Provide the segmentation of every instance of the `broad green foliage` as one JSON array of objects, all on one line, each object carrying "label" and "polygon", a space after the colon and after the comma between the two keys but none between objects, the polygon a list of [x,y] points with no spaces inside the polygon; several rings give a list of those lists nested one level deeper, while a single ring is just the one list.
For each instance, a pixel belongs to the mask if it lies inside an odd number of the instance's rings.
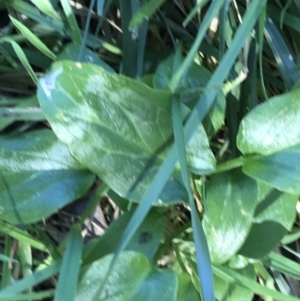
[{"label": "broad green foliage", "polygon": [[[179,93],[181,101],[187,105],[188,107],[193,108],[200,95],[202,94],[211,76],[210,72],[202,66],[195,63],[193,63],[190,68],[187,74],[180,83],[177,88],[177,93]],[[226,101],[223,93],[221,87],[215,87],[221,91],[218,96],[215,104],[206,117],[203,122],[203,125],[206,131],[207,135],[211,138],[220,128],[224,120],[225,112]],[[163,89],[167,88],[168,83],[173,73],[173,66],[174,56],[170,56],[159,65],[155,73],[153,81],[154,87],[158,89]]]},{"label": "broad green foliage", "polygon": [[[299,264],[285,257],[282,247],[296,257],[300,256],[289,243],[299,239],[299,227],[295,220],[300,191],[300,97],[299,72],[293,58],[299,57],[299,1],[262,0],[242,1],[207,0],[197,1],[136,0],[124,1],[105,0],[91,1],[47,0],[0,0],[2,8],[9,11],[8,26],[0,27],[0,187],[1,255],[0,300],[38,300],[42,299],[88,301],[253,301],[258,296],[267,301],[277,300],[296,301],[297,297],[292,296],[289,276],[299,281]],[[67,239],[57,246],[37,224],[64,206],[82,197],[87,200],[83,215],[67,224],[71,230],[62,229]],[[82,236],[100,221],[105,234],[86,241]],[[51,277],[59,278],[54,286],[41,287],[36,286]],[[15,251],[14,239],[19,241],[19,249]]]},{"label": "broad green foliage", "polygon": [[256,209],[252,227],[248,236],[239,253],[250,258],[262,258],[271,252],[280,242],[288,230],[291,230],[291,228],[295,219],[296,212],[295,210],[298,199],[296,196],[274,190],[264,184],[259,184],[259,203]]},{"label": "broad green foliage", "polygon": [[148,275],[142,282],[137,289],[134,294],[128,301],[141,301],[139,300],[148,301],[158,300],[163,301],[175,301],[177,293],[178,288],[178,281],[175,273],[171,270],[161,270],[153,269]]},{"label": "broad green foliage", "polygon": [[239,169],[213,176],[207,185],[206,208],[203,220],[203,225],[210,251],[211,258],[213,263],[218,264],[224,263],[232,257],[239,249],[245,240],[247,235],[250,230],[257,202],[257,186],[255,181],[242,173]]},{"label": "broad green foliage", "polygon": [[94,175],[83,168],[71,155],[67,147],[57,139],[53,132],[48,130],[41,130],[28,133],[21,136],[5,136],[0,138],[0,167],[1,171],[0,184],[0,219],[19,224],[26,224],[35,222],[47,217],[59,209],[85,193],[92,184]]},{"label": "broad green foliage", "polygon": [[288,149],[299,144],[300,142],[300,126],[298,126],[300,118],[300,104],[299,100],[300,96],[300,89],[296,88],[292,92],[274,97],[256,107],[242,120],[237,139],[237,146],[244,155],[249,154],[271,155]]},{"label": "broad green foliage", "polygon": [[300,159],[300,143],[283,151],[278,152],[268,156],[264,156],[257,158],[249,159],[245,160],[243,171],[250,176],[271,186],[279,190],[296,195],[299,195],[300,191],[299,183],[300,173],[300,168],[298,164]]},{"label": "broad green foliage", "polygon": [[104,287],[101,294],[98,294],[109,267],[113,255],[106,256],[94,262],[83,270],[80,277],[75,301],[91,301],[97,298],[101,300],[112,301],[118,301],[129,300],[130,296],[133,294],[140,284],[150,271],[150,265],[147,259],[144,255],[132,251],[128,251],[121,254]]},{"label": "broad green foliage", "polygon": [[297,124],[300,117],[300,106],[299,104],[300,90],[296,87],[293,91],[270,99],[266,102],[258,106],[253,110],[242,120],[237,139],[237,144],[239,148],[244,155],[259,155],[246,160],[244,166],[243,171],[250,176],[269,185],[282,191],[298,195],[300,192],[298,181],[300,174],[298,163],[300,157],[299,153],[300,149],[300,128]]},{"label": "broad green foliage", "polygon": [[[136,201],[140,200],[165,156],[172,138],[171,102],[169,93],[154,90],[141,83],[122,76],[109,74],[95,65],[63,62],[56,65],[51,73],[40,80],[38,95],[41,106],[53,130],[61,141],[67,144],[71,152],[80,163],[99,175],[110,187],[122,196]],[[187,147],[188,161],[190,168],[196,173],[207,172],[214,169],[215,160],[209,146],[207,137],[201,124]],[[174,203],[186,201],[186,192],[180,180],[179,173],[175,171],[172,177],[167,183],[158,203]]]}]

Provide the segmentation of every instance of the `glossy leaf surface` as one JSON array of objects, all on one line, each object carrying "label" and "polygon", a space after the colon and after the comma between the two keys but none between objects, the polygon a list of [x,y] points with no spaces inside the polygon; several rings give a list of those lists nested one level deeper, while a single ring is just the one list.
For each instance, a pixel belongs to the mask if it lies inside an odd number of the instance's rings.
[{"label": "glossy leaf surface", "polygon": [[67,147],[57,139],[53,132],[45,130],[24,134],[20,137],[0,137],[0,167],[2,171],[0,179],[0,219],[13,223],[20,224],[32,223],[47,217],[62,207],[84,194],[93,183],[94,175],[88,171],[82,168],[80,164],[72,157]]},{"label": "glossy leaf surface", "polygon": [[[61,141],[67,144],[72,154],[85,166],[97,174],[115,191],[122,196],[132,200],[139,201],[165,157],[169,145],[172,140],[172,126],[170,93],[153,90],[142,83],[119,75],[111,75],[95,65],[67,62],[56,63],[54,70],[39,81],[38,95],[41,106],[55,133]],[[214,169],[215,159],[209,147],[208,140],[203,127],[199,126],[198,130],[191,140],[187,148],[188,161],[192,170],[199,172],[206,172]],[[160,196],[158,203],[170,203],[181,202],[186,199],[186,191],[181,183],[178,169],[169,180]]]},{"label": "glossy leaf surface", "polygon": [[281,240],[288,230],[290,230],[295,220],[296,212],[297,196],[285,193],[281,193],[280,191],[274,190],[264,184],[259,184],[259,202],[255,211],[255,215],[253,219],[253,224],[246,240],[239,252],[239,254],[252,258],[261,258],[265,256],[280,244]]},{"label": "glossy leaf surface", "polygon": [[82,271],[77,290],[75,301],[90,301],[95,300],[118,301],[129,300],[130,297],[134,292],[142,281],[147,275],[150,269],[150,265],[145,256],[135,252],[127,251],[120,254],[114,268],[111,272],[109,277],[100,296],[97,294],[100,287],[110,265],[112,259],[112,255],[109,255],[93,263]]},{"label": "glossy leaf surface", "polygon": [[256,107],[242,120],[237,139],[237,146],[243,154],[253,154],[270,155],[287,149],[300,143],[300,127],[299,123],[300,117],[300,104],[299,100],[300,96],[300,88],[296,88],[289,93],[274,97]]},{"label": "glossy leaf surface", "polygon": [[139,300],[148,301],[158,300],[163,301],[175,301],[177,293],[178,281],[176,275],[172,270],[168,269],[162,270],[155,270],[151,271],[147,277],[143,280],[137,289],[134,294],[128,301],[141,301]]},{"label": "glossy leaf surface", "polygon": [[248,175],[277,189],[292,194],[299,195],[300,191],[299,178],[300,180],[300,143],[295,146],[287,149],[283,151],[266,156],[258,158],[250,159],[245,160],[243,171]]},{"label": "glossy leaf surface", "polygon": [[225,262],[231,258],[238,250],[244,242],[250,230],[257,202],[257,186],[255,181],[242,173],[240,169],[236,169],[231,171],[213,176],[207,186],[207,192],[204,218],[203,219],[203,225],[209,247],[211,257],[213,264],[220,264]]}]

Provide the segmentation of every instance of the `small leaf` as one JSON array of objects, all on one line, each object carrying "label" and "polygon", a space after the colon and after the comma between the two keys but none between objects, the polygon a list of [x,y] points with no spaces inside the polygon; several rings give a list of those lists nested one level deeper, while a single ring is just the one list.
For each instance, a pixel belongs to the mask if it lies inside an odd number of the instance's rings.
[{"label": "small leaf", "polygon": [[20,137],[0,137],[0,168],[2,172],[0,176],[0,219],[7,221],[11,223],[22,224],[32,223],[40,220],[48,216],[70,202],[84,194],[93,182],[94,175],[83,169],[79,163],[72,157],[65,145],[58,141],[55,135],[50,130],[41,130],[24,134]]},{"label": "small leaf", "polygon": [[98,299],[98,300],[113,301],[117,301],[128,300],[137,288],[141,282],[147,275],[150,269],[150,265],[145,256],[135,252],[127,251],[120,254],[115,265],[113,270],[111,271],[108,279],[102,291],[101,297],[96,295],[105,277],[110,265],[113,255],[106,256],[99,260],[94,262],[83,270],[79,282],[75,301],[90,301]]},{"label": "small leaf", "polygon": [[[113,75],[94,65],[68,62],[64,61],[56,64],[52,72],[39,81],[38,96],[42,109],[56,134],[69,148],[74,157],[82,164],[97,174],[116,192],[122,196],[131,200],[139,201],[151,182],[157,170],[164,160],[172,140],[171,100],[168,92],[157,91],[148,87],[140,82],[118,75]],[[188,160],[192,165],[192,169],[198,172],[206,172],[214,169],[215,159],[209,147],[208,139],[202,126],[200,125],[187,150]],[[178,168],[167,183],[158,203],[178,203],[186,200],[186,191],[181,182]]]},{"label": "small leaf", "polygon": [[207,186],[207,191],[205,211],[203,219],[203,225],[210,251],[212,262],[215,264],[220,264],[225,262],[233,256],[243,244],[251,227],[254,214],[257,202],[257,186],[255,181],[245,175],[238,169],[213,176]]},{"label": "small leaf", "polygon": [[160,270],[156,269],[149,273],[148,275],[141,283],[133,295],[128,301],[152,301],[156,300],[165,301],[175,301],[177,292],[178,282],[176,275],[172,270],[168,269]]},{"label": "small leaf", "polygon": [[272,98],[262,104],[257,106],[242,120],[237,139],[237,146],[243,154],[253,154],[270,155],[287,149],[300,143],[300,126],[299,122],[300,118],[300,104],[299,100],[300,96],[300,88],[296,88],[292,91]]}]

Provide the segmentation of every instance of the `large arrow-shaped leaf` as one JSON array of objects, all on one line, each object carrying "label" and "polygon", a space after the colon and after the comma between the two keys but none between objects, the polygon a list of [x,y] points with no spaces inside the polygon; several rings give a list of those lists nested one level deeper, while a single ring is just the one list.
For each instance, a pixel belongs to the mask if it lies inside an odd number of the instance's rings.
[{"label": "large arrow-shaped leaf", "polygon": [[[67,144],[72,154],[85,166],[100,176],[111,188],[124,197],[139,201],[146,190],[153,177],[164,159],[170,143],[173,139],[171,113],[171,106],[170,93],[152,89],[140,82],[118,75],[110,74],[98,66],[64,61],[54,65],[53,71],[40,80],[38,91],[39,100],[42,108],[55,133],[61,141]],[[215,159],[209,147],[208,140],[202,125],[199,126],[198,130],[191,140],[187,150],[189,167],[196,173],[211,171],[214,167]],[[186,200],[186,191],[181,183],[177,169],[166,185],[160,197],[160,201],[165,203],[180,202]]]}]

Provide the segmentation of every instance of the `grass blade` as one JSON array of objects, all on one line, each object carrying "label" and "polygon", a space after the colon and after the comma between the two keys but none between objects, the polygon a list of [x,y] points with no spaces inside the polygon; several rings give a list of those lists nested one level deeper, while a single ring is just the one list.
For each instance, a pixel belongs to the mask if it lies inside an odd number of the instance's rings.
[{"label": "grass blade", "polygon": [[56,289],[54,301],[74,300],[76,294],[76,290],[79,272],[83,244],[81,234],[81,228],[78,224],[71,230],[63,260],[60,272],[59,280]]},{"label": "grass blade", "polygon": [[288,90],[290,90],[299,79],[300,77],[300,73],[294,61],[293,56],[284,41],[272,20],[267,17],[265,25],[265,35],[273,52],[273,53],[282,76]]},{"label": "grass blade", "polygon": [[81,36],[79,28],[73,11],[70,4],[68,0],[61,0],[61,4],[63,8],[64,12],[66,16],[70,27],[73,34],[73,38],[75,43],[80,45],[81,43]]},{"label": "grass blade", "polygon": [[12,225],[6,223],[2,221],[0,221],[0,232],[1,232],[14,238],[18,240],[22,241],[39,250],[43,251],[47,251],[47,247],[35,238],[30,235],[26,232],[19,229]]},{"label": "grass blade", "polygon": [[6,38],[2,37],[4,38],[0,38],[0,43],[2,42],[6,42],[11,44],[17,56],[21,62],[22,64],[28,72],[35,84],[36,83],[37,85],[38,79],[28,60],[21,47],[14,41],[12,39]]},{"label": "grass blade", "polygon": [[235,272],[235,271],[228,268],[219,266],[220,267],[214,267],[213,269],[215,274],[222,279],[223,279],[227,282],[242,286],[249,289],[255,293],[261,295],[273,297],[275,299],[279,301],[295,301],[300,300],[298,298],[286,295],[272,289],[266,287],[259,284],[255,281],[249,279],[242,275]]},{"label": "grass blade", "polygon": [[49,266],[42,270],[34,273],[18,281],[6,288],[0,291],[0,299],[8,295],[14,295],[21,292],[29,289],[47,279],[48,279],[54,275],[58,272],[61,266],[61,261],[56,261]]},{"label": "grass blade", "polygon": [[27,38],[30,43],[31,43],[44,54],[54,60],[55,60],[56,56],[37,36],[30,30],[24,25],[19,21],[11,16],[10,17],[9,15],[10,19],[15,26],[21,33],[25,38]]},{"label": "grass blade", "polygon": [[45,14],[53,18],[60,19],[59,15],[57,13],[54,9],[50,1],[48,0],[42,0],[44,1],[36,0],[31,0],[32,3],[41,11]]},{"label": "grass blade", "polygon": [[214,283],[211,262],[207,243],[203,229],[193,197],[193,193],[191,188],[190,179],[191,176],[186,163],[185,146],[183,131],[182,119],[181,104],[178,99],[173,98],[172,105],[173,129],[174,131],[175,143],[181,169],[181,172],[184,184],[188,192],[189,199],[189,203],[191,210],[192,223],[194,242],[195,240],[197,262],[198,268],[198,273],[200,281],[201,288],[203,301],[215,301],[214,290]]},{"label": "grass blade", "polygon": [[160,7],[166,0],[150,0],[143,5],[141,9],[140,9],[134,14],[129,23],[129,28],[131,29],[139,27],[142,22],[146,20],[149,20],[151,17]]}]

